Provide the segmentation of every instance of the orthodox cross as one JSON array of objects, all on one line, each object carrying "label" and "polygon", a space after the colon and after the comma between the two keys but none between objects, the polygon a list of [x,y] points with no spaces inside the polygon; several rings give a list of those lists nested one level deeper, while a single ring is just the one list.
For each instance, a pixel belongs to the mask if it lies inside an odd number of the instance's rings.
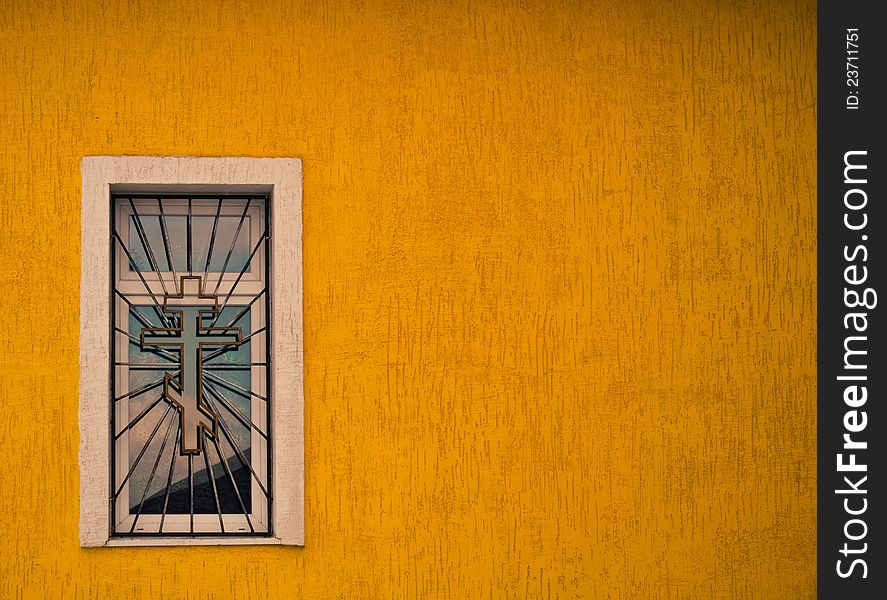
[{"label": "orthodox cross", "polygon": [[177,347],[179,351],[179,375],[177,381],[167,373],[164,377],[164,397],[179,411],[181,439],[180,447],[182,455],[199,454],[203,451],[203,433],[217,438],[217,418],[203,399],[202,355],[204,347],[215,346],[240,345],[243,333],[239,327],[212,327],[219,310],[217,296],[202,294],[201,276],[181,276],[180,294],[164,296],[163,312],[173,317],[173,327],[163,328],[142,328],[140,340],[142,349],[154,347]]}]

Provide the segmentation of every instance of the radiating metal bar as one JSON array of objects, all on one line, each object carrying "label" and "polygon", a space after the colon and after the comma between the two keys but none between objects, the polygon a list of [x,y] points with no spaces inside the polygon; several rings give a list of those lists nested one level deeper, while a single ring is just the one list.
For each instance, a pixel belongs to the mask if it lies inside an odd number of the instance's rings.
[{"label": "radiating metal bar", "polygon": [[179,446],[179,440],[180,436],[179,433],[181,430],[181,424],[177,428],[176,439],[171,456],[170,465],[165,492],[160,524],[158,531],[158,533],[162,533],[167,510],[169,497],[172,481],[177,450]]},{"label": "radiating metal bar", "polygon": [[233,327],[250,309],[254,303],[260,299],[263,295],[267,295],[268,288],[267,285],[257,294],[256,294],[233,319],[229,327]]},{"label": "radiating metal bar", "polygon": [[130,531],[130,534],[134,532],[139,518],[142,512],[146,498],[160,461],[171,431],[175,419],[173,417],[170,421],[164,436],[157,456],[154,463],[148,480],[143,491],[138,510],[133,521]]},{"label": "radiating metal bar", "polygon": [[194,505],[193,464],[193,454],[188,454],[188,467],[189,489],[190,503],[189,507],[190,515],[190,533],[194,535]]},{"label": "radiating metal bar", "polygon": [[250,266],[252,260],[261,245],[266,242],[267,237],[263,234],[251,252],[247,260],[228,292],[225,298],[222,306],[217,312],[215,317],[212,322],[211,327],[215,326],[222,313],[227,306],[233,292],[247,270]]},{"label": "radiating metal bar", "polygon": [[219,385],[246,398],[254,397],[263,401],[267,401],[267,398],[251,390],[249,390],[228,381],[214,374],[207,372],[203,374],[214,380]]},{"label": "radiating metal bar", "polygon": [[119,235],[115,230],[114,232],[114,236],[120,246],[130,261],[136,268],[136,272],[140,280],[154,303],[154,309],[160,319],[160,321],[168,327],[170,326],[167,318],[160,308],[160,304],[150,287],[147,283],[142,274],[135,264],[135,262]]},{"label": "radiating metal bar", "polygon": [[214,219],[211,234],[206,261],[205,266],[203,279],[201,283],[202,285],[201,294],[205,294],[205,291],[208,274],[208,270],[211,262],[217,230],[222,204],[222,198],[219,198],[217,209]]},{"label": "radiating metal bar", "polygon": [[169,412],[172,408],[171,404],[163,414],[133,463],[129,471],[117,490],[113,495],[112,498],[116,500],[141,460],[150,444],[153,440],[156,434]]},{"label": "radiating metal bar", "polygon": [[162,378],[152,383],[146,385],[122,395],[114,398],[114,402],[117,402],[123,399],[128,398],[134,398],[150,390],[163,385],[164,378]]},{"label": "radiating metal bar", "polygon": [[131,197],[129,203],[132,209],[135,219],[136,231],[149,259],[149,264],[157,275],[165,295],[169,295],[164,280],[159,269],[159,264],[155,259],[153,251],[149,242],[137,210]]},{"label": "radiating metal bar", "polygon": [[215,481],[214,473],[210,466],[207,449],[208,445],[206,441],[206,431],[203,432],[204,440],[204,451],[202,452],[203,456],[208,479],[210,480],[213,493],[213,497],[216,505],[219,518],[220,526],[222,533],[225,533],[225,529]]},{"label": "radiating metal bar", "polygon": [[164,396],[162,393],[157,399],[144,409],[119,432],[114,435],[115,441],[121,437],[125,433],[137,424],[156,406],[163,400]]},{"label": "radiating metal bar", "polygon": [[179,363],[179,357],[157,347],[150,347],[142,348],[140,339],[133,336],[120,328],[115,326],[115,331],[127,337],[130,343],[137,346],[145,352],[151,353],[171,361],[175,363]]},{"label": "radiating metal bar", "polygon": [[232,320],[228,327],[233,327],[250,309],[255,302],[259,300],[262,296],[267,294],[268,290],[268,286],[267,285],[255,295]]},{"label": "radiating metal bar", "polygon": [[145,352],[149,352],[167,360],[175,363],[179,362],[179,357],[172,353],[160,348],[142,348],[142,340],[141,340],[127,331],[122,330],[118,327],[114,327],[114,331],[125,336],[129,339],[129,343],[135,346],[137,346]]},{"label": "radiating metal bar", "polygon": [[254,470],[249,462],[245,458],[233,437],[228,430],[227,425],[218,408],[214,406],[214,400],[210,397],[210,404],[218,418],[219,427],[232,450],[234,451],[242,465],[247,468],[250,472],[266,498],[271,499],[271,496]]},{"label": "radiating metal bar", "polygon": [[188,198],[187,227],[187,267],[189,275],[193,273],[192,262],[192,251],[193,247],[192,240],[192,199]]},{"label": "radiating metal bar", "polygon": [[246,364],[236,363],[218,363],[220,364],[204,365],[201,369],[208,371],[221,370],[219,371],[230,370],[249,370],[253,367],[267,367],[266,363],[250,363]]},{"label": "radiating metal bar", "polygon": [[230,405],[224,397],[210,384],[204,382],[204,388],[217,400],[243,425],[247,428],[255,429],[256,432],[266,439],[268,439],[267,434],[248,418],[236,407]]},{"label": "radiating metal bar", "polygon": [[167,232],[165,217],[162,200],[158,196],[157,201],[160,217],[160,224],[164,247],[168,264],[172,273],[174,287],[176,291],[176,295],[179,295],[178,278],[175,266],[173,260]]},{"label": "radiating metal bar", "polygon": [[[228,344],[204,357],[202,361],[204,365],[209,361],[237,347],[236,345]],[[255,336],[266,331],[267,327],[262,327],[241,340],[240,346],[241,346]]]},{"label": "radiating metal bar", "polygon": [[229,445],[235,453],[242,465],[246,467],[250,471],[263,494],[266,498],[271,499],[271,495],[267,490],[265,486],[261,481],[259,477],[255,472],[250,464],[243,455],[242,452],[225,426],[222,427],[223,434]]},{"label": "radiating metal bar", "polygon": [[230,246],[221,270],[219,276],[213,295],[217,295],[219,287],[224,276],[227,266],[232,254],[244,222],[252,200],[250,197],[246,203]]},{"label": "radiating metal bar", "polygon": [[256,532],[242,498],[240,491],[234,478],[227,460],[222,454],[218,440],[214,438],[212,440],[217,452],[219,459],[231,484],[234,489],[237,500],[242,512],[246,519],[250,529],[250,532]]},{"label": "radiating metal bar", "polygon": [[143,363],[119,362],[114,362],[115,366],[125,366],[134,371],[154,370],[171,371],[176,371],[180,369],[177,365],[166,363],[161,364]]},{"label": "radiating metal bar", "polygon": [[138,307],[135,305],[123,294],[119,290],[115,289],[114,292],[117,296],[125,302],[132,311],[137,320],[144,326],[148,328],[156,328],[157,326],[149,321],[146,316],[142,314]]}]

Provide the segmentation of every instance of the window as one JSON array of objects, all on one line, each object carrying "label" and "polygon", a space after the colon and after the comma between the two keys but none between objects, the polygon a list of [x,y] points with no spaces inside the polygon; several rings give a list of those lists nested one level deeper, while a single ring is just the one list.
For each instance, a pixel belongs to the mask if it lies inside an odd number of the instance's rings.
[{"label": "window", "polygon": [[91,157],[84,159],[81,304],[81,542],[82,546],[217,543],[303,544],[300,163],[294,159],[246,159]]}]

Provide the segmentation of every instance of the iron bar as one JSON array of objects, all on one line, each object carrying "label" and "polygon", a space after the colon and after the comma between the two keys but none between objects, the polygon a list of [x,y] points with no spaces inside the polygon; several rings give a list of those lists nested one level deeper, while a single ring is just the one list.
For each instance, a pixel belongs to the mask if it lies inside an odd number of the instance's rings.
[{"label": "iron bar", "polygon": [[173,423],[175,422],[175,418],[169,420],[170,421],[165,433],[159,450],[147,482],[143,491],[138,510],[136,514],[130,529],[130,533],[134,532],[139,518],[141,515],[147,495],[163,453],[165,449]]},{"label": "iron bar", "polygon": [[192,251],[193,247],[192,242],[192,199],[188,198],[187,227],[187,268],[189,275],[193,273],[192,262]]},{"label": "iron bar", "polygon": [[245,416],[237,407],[231,406],[225,398],[214,388],[210,384],[204,383],[204,389],[208,391],[214,398],[222,404],[232,416],[248,429],[255,429],[255,431],[267,440],[268,436],[250,419]]},{"label": "iron bar", "polygon": [[249,470],[265,497],[271,500],[271,496],[266,489],[258,475],[254,471],[251,464],[244,457],[240,448],[228,430],[227,425],[214,403],[210,398],[211,407],[212,405],[218,418],[219,428],[229,445],[236,455],[243,466]]},{"label": "iron bar", "polygon": [[150,328],[158,327],[145,317],[136,305],[135,305],[123,294],[119,290],[115,289],[114,292],[118,297],[124,301],[132,311],[137,320],[145,327]]},{"label": "iron bar", "polygon": [[[202,361],[204,365],[209,361],[238,347],[236,344],[227,344],[226,345],[204,357],[203,357]],[[240,346],[241,346],[255,336],[266,331],[266,327],[262,327],[241,340]]]},{"label": "iron bar", "polygon": [[254,397],[263,401],[267,401],[267,398],[257,393],[230,382],[212,373],[205,373],[205,375],[214,380],[219,385],[245,398]]},{"label": "iron bar", "polygon": [[146,442],[137,456],[125,478],[124,478],[116,492],[114,493],[113,498],[116,499],[122,491],[124,487],[135,470],[144,454],[153,440],[156,434],[169,412],[172,408],[171,404],[163,414]]},{"label": "iron bar", "polygon": [[172,255],[167,233],[166,222],[161,199],[158,196],[157,200],[161,232],[164,244],[165,253],[172,276],[174,287],[176,291],[176,295],[179,295],[178,278]]},{"label": "iron bar", "polygon": [[249,267],[255,254],[267,238],[264,233],[253,249],[243,267],[236,278],[228,292],[225,298],[222,306],[217,312],[215,317],[212,322],[211,327],[215,326],[222,313],[227,306],[233,292],[236,287]]},{"label": "iron bar", "polygon": [[158,300],[144,278],[140,269],[138,269],[131,255],[117,232],[115,230],[114,236],[130,261],[132,265],[136,267],[135,271],[152,300],[154,304],[154,309],[163,324],[169,327],[169,322],[166,316],[162,311]]},{"label": "iron bar", "polygon": [[146,363],[118,362],[114,362],[115,366],[124,366],[129,368],[129,370],[140,371],[151,370],[174,371],[178,371],[179,367],[174,364],[164,363],[162,364]]},{"label": "iron bar", "polygon": [[234,478],[227,460],[222,454],[218,440],[214,438],[212,440],[217,452],[219,459],[219,463],[221,463],[228,478],[233,488],[241,510],[247,521],[251,533],[256,532],[242,498],[240,491]]},{"label": "iron bar", "polygon": [[205,450],[202,453],[206,470],[207,476],[211,484],[213,496],[216,506],[222,533],[225,533],[225,529],[215,481],[215,475],[213,470],[211,469],[206,449],[208,446],[206,440],[206,432],[204,431],[202,435],[204,436],[204,441],[203,445]]},{"label": "iron bar", "polygon": [[154,347],[142,348],[140,339],[136,338],[129,333],[115,326],[115,331],[127,337],[130,344],[137,346],[145,352],[151,353],[166,359],[177,364],[179,361],[179,357],[170,353],[169,352],[158,347]]},{"label": "iron bar", "polygon": [[134,398],[143,394],[144,393],[162,385],[163,385],[164,379],[162,378],[152,383],[146,385],[122,395],[118,396],[114,398],[114,403],[124,399],[129,398]]},{"label": "iron bar", "polygon": [[201,282],[201,294],[205,293],[206,284],[208,276],[208,272],[211,262],[217,230],[222,204],[222,198],[219,198],[216,212],[213,223],[205,266],[203,279]]},{"label": "iron bar", "polygon": [[172,484],[176,455],[176,451],[179,446],[179,438],[181,430],[181,423],[177,430],[175,443],[173,447],[165,492],[160,524],[158,529],[158,533],[162,533],[164,523],[168,506],[169,495]]},{"label": "iron bar", "polygon": [[[189,501],[190,524],[190,533],[194,535],[194,497],[193,466],[193,454],[188,454],[188,469],[189,489],[190,503]],[[182,435],[184,435],[183,431]]]},{"label": "iron bar", "polygon": [[163,278],[159,268],[159,264],[156,260],[142,223],[139,214],[131,197],[129,201],[135,220],[136,231],[149,260],[149,264],[157,275],[165,295],[169,295]]},{"label": "iron bar", "polygon": [[230,370],[249,370],[253,367],[260,367],[265,368],[268,366],[264,363],[224,363],[205,365],[201,369],[208,371],[221,370],[219,371]]},{"label": "iron bar", "polygon": [[115,434],[114,439],[115,441],[121,437],[126,431],[128,431],[144,418],[156,406],[163,400],[164,396],[162,393],[157,399],[144,409],[132,420],[119,432]]},{"label": "iron bar", "polygon": [[227,266],[232,254],[250,206],[252,200],[250,197],[247,201],[230,245],[226,258],[220,271],[219,276],[213,295],[217,295],[219,287],[224,276]]}]

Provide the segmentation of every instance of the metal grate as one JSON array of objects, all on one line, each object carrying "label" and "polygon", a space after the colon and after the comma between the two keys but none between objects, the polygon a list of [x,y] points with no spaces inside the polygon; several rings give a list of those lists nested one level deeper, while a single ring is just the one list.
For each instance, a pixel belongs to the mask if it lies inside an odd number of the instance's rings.
[{"label": "metal grate", "polygon": [[111,388],[110,508],[112,536],[240,536],[271,535],[271,462],[272,454],[270,378],[270,198],[262,194],[220,194],[112,193]]}]

